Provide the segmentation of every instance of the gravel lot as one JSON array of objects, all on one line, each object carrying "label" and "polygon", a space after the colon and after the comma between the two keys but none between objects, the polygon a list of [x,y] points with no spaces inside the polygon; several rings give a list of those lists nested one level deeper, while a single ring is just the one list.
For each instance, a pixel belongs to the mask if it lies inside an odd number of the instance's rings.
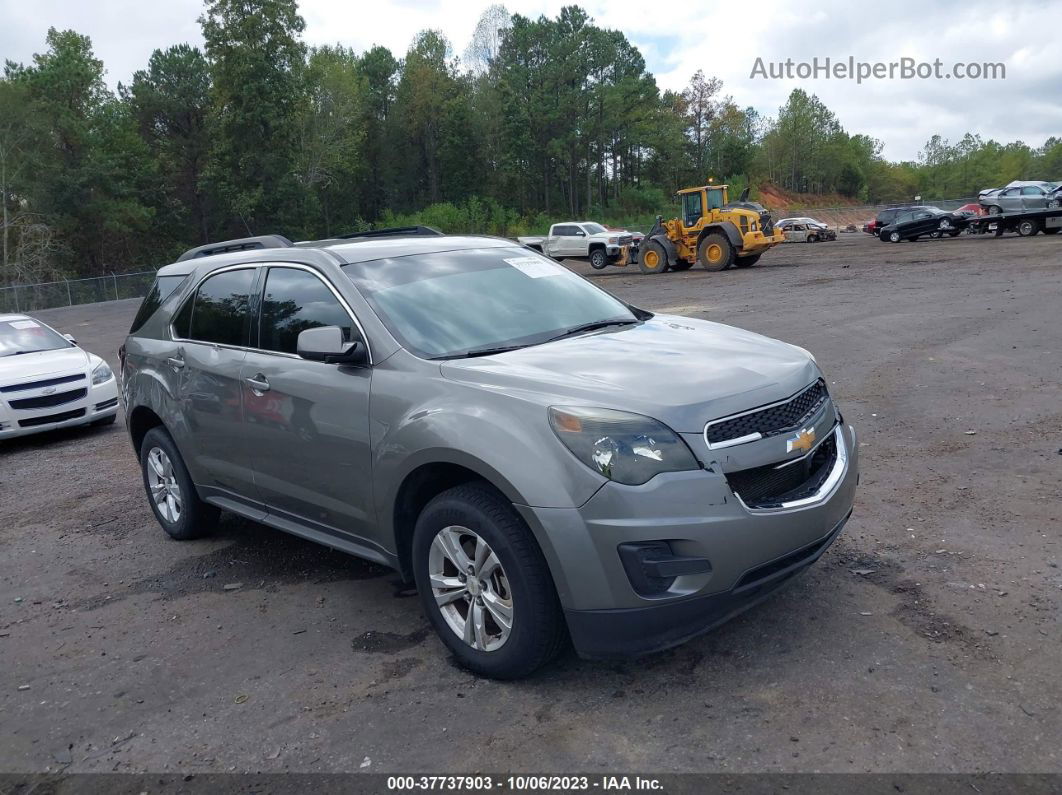
[{"label": "gravel lot", "polygon": [[[568,655],[533,679],[509,685],[480,680],[454,667],[422,617],[417,601],[392,572],[230,516],[214,539],[179,544],[166,538],[149,511],[123,426],[30,437],[0,446],[0,771],[358,771],[368,757],[371,772],[1001,771],[1062,772],[1062,613],[1062,488],[1062,238],[969,238],[888,245],[857,232],[832,243],[781,245],[753,269],[645,276],[617,268],[591,276],[597,283],[646,308],[719,320],[805,346],[816,354],[847,417],[861,433],[862,485],[852,522],[820,563],[776,597],[709,635],[666,653],[622,664],[590,663]],[[117,302],[38,313],[113,364],[137,302]]]}]

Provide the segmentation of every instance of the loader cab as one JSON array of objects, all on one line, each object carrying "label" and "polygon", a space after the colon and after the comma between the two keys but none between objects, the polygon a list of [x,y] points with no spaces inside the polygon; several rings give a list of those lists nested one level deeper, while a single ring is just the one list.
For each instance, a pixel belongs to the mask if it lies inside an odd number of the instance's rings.
[{"label": "loader cab", "polygon": [[709,215],[714,211],[721,210],[726,206],[728,199],[726,185],[709,185],[680,191],[679,196],[681,201],[683,226],[687,228],[697,227],[705,216]]}]

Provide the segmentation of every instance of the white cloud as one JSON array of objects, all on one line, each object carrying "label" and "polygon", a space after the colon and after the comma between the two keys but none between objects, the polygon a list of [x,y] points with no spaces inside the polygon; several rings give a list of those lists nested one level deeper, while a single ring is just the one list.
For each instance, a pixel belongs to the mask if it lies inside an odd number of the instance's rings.
[{"label": "white cloud", "polygon": [[[1062,135],[1062,61],[1057,56],[1057,32],[1062,26],[1062,4],[1012,0],[1003,11],[995,0],[949,4],[895,2],[879,7],[821,0],[813,6],[763,2],[754,4],[706,2],[695,6],[676,0],[648,6],[644,0],[587,0],[581,4],[599,24],[622,30],[639,47],[662,88],[681,89],[698,68],[723,80],[726,94],[771,116],[797,85],[818,96],[835,112],[848,131],[868,134],[885,141],[885,154],[892,159],[911,159],[934,132],[956,141],[967,131],[1005,142],[1020,139],[1037,146],[1050,135]],[[0,56],[24,62],[43,48],[47,27],[73,28],[92,37],[97,54],[106,62],[109,83],[128,82],[134,70],[143,66],[153,49],[184,41],[201,43],[197,18],[203,8],[199,0],[171,0],[147,5],[140,0],[96,0],[92,2],[0,0]],[[427,27],[443,30],[457,55],[462,54],[487,3],[399,0],[354,3],[337,0],[303,0],[300,8],[307,22],[306,41],[311,44],[340,43],[362,50],[379,43],[401,56],[416,32]],[[1000,81],[929,80],[854,82],[832,80],[770,81],[749,78],[756,56],[772,61],[848,58],[890,62],[906,55],[921,61],[1004,62],[1008,79]],[[508,0],[508,9],[528,16],[553,15],[572,0]]]}]

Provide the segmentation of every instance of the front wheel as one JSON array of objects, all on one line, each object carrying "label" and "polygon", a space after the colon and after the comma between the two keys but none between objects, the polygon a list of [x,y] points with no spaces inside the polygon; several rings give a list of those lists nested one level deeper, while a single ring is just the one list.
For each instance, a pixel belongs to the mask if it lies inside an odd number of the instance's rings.
[{"label": "front wheel", "polygon": [[608,259],[604,249],[596,249],[590,253],[589,261],[592,268],[596,270],[602,270],[608,266]]},{"label": "front wheel", "polygon": [[698,247],[698,260],[705,270],[714,272],[724,270],[732,264],[734,254],[731,242],[721,233],[712,233],[705,236],[701,241]]},{"label": "front wheel", "polygon": [[987,213],[992,216],[997,215],[1001,215],[1002,211],[1001,207],[993,205],[987,207]]},{"label": "front wheel", "polygon": [[669,270],[667,255],[663,245],[659,242],[654,240],[649,243],[644,252],[640,253],[638,263],[641,273],[646,274],[656,274],[663,273]]},{"label": "front wheel", "polygon": [[894,231],[888,234],[888,240],[893,243],[899,243],[903,239],[901,234],[897,231]]},{"label": "front wheel", "polygon": [[510,503],[488,486],[472,483],[451,488],[434,498],[421,513],[415,526],[412,553],[414,574],[421,602],[431,624],[459,663],[477,674],[496,679],[515,679],[528,675],[557,655],[566,637],[561,609],[547,564],[531,533]]},{"label": "front wheel", "polygon": [[219,515],[218,509],[204,502],[200,499],[182,458],[169,434],[161,426],[149,430],[142,443],[140,457],[144,484],[152,511],[162,528],[175,540],[188,540],[198,538],[209,533],[216,526]]},{"label": "front wheel", "polygon": [[811,243],[819,242],[818,241],[819,238],[815,235],[810,235],[806,238],[806,242]]}]

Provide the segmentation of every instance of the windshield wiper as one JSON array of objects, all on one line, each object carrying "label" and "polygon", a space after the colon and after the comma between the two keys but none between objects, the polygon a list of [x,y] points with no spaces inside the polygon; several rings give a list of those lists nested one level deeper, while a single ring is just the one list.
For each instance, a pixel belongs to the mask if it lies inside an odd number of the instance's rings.
[{"label": "windshield wiper", "polygon": [[510,346],[492,346],[472,349],[460,353],[433,357],[440,360],[477,357],[513,351],[529,347],[528,345],[512,345]]},{"label": "windshield wiper", "polygon": [[549,341],[554,341],[582,333],[614,326],[623,326],[637,324],[642,321],[634,319],[614,319],[612,320],[602,320],[582,324],[572,327],[553,337]]}]

